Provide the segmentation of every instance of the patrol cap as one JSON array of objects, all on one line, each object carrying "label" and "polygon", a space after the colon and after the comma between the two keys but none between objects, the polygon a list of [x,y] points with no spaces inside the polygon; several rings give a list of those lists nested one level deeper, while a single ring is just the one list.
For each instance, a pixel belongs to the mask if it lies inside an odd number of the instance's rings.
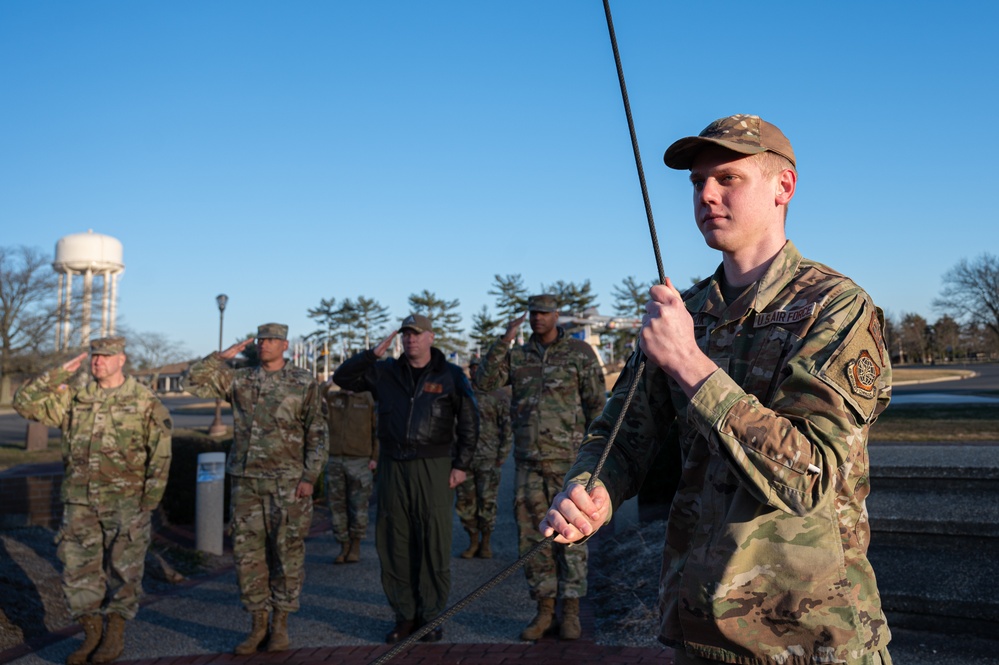
[{"label": "patrol cap", "polygon": [[536,295],[528,297],[528,312],[558,312],[558,305],[556,297],[550,294],[544,294],[542,295]]},{"label": "patrol cap", "polygon": [[716,145],[744,155],[751,155],[769,151],[784,157],[796,166],[795,157],[790,142],[776,126],[754,115],[737,114],[716,120],[706,127],[698,136],[682,138],[674,142],[664,153],[664,163],[672,169],[685,170],[690,168],[697,154],[707,146]]},{"label": "patrol cap", "polygon": [[126,341],[124,337],[116,336],[112,337],[105,337],[90,341],[90,353],[93,355],[115,355],[120,353],[124,353]]},{"label": "patrol cap", "polygon": [[268,323],[258,326],[256,338],[259,339],[274,339],[287,340],[288,326],[283,324],[273,323]]},{"label": "patrol cap", "polygon": [[432,331],[432,323],[429,318],[421,314],[417,314],[413,313],[406,317],[402,322],[399,329],[399,333],[407,329],[413,330],[418,333]]}]

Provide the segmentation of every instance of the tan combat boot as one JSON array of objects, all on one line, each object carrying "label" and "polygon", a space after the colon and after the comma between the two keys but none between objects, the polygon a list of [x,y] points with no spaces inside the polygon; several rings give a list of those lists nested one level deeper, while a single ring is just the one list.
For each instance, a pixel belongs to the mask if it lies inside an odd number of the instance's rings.
[{"label": "tan combat boot", "polygon": [[108,663],[112,662],[120,656],[124,649],[124,635],[125,619],[122,615],[115,613],[108,614],[108,622],[102,638],[100,646],[92,656],[91,662],[99,664]]},{"label": "tan combat boot", "polygon": [[560,627],[560,638],[567,640],[572,640],[579,639],[581,635],[581,628],[579,618],[579,598],[564,598],[563,605],[562,619]]},{"label": "tan combat boot", "polygon": [[532,641],[540,639],[554,624],[555,598],[541,598],[537,600],[538,606],[537,614],[523,631],[520,636],[520,640]]},{"label": "tan combat boot", "polygon": [[477,555],[479,558],[488,559],[492,558],[493,554],[490,546],[491,531],[483,531],[480,546]]},{"label": "tan combat boot", "polygon": [[68,656],[66,660],[67,665],[84,665],[92,653],[96,650],[100,643],[103,631],[103,618],[98,614],[92,614],[81,617],[80,622],[84,630],[84,640],[80,647]]},{"label": "tan combat boot", "polygon": [[359,562],[360,556],[360,539],[351,538],[349,545],[349,551],[346,557],[346,561],[349,563]]},{"label": "tan combat boot", "polygon": [[350,541],[345,541],[341,543],[341,550],[332,563],[336,564],[343,564],[347,559],[350,549]]},{"label": "tan combat boot", "polygon": [[460,554],[461,558],[468,559],[473,558],[479,549],[478,531],[466,529],[470,539],[470,543],[467,549]]},{"label": "tan combat boot", "polygon": [[269,638],[266,650],[269,652],[283,651],[289,648],[290,642],[287,630],[287,624],[288,612],[276,609],[273,613]]},{"label": "tan combat boot", "polygon": [[265,610],[254,610],[252,613],[252,626],[251,631],[247,638],[234,649],[235,655],[248,655],[256,652],[259,646],[267,636],[268,620],[268,612]]}]

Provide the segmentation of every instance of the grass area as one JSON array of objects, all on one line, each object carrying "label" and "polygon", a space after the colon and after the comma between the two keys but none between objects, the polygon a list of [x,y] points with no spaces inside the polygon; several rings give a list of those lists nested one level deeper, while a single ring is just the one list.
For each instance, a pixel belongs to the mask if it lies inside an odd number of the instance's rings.
[{"label": "grass area", "polygon": [[21,446],[0,445],[0,471],[22,464],[37,464],[61,461],[61,446],[59,437],[50,437],[46,450],[27,451]]},{"label": "grass area", "polygon": [[918,381],[939,380],[943,378],[958,377],[964,376],[967,372],[960,370],[941,368],[909,367],[892,367],[892,377],[893,381],[901,382],[906,381]]},{"label": "grass area", "polygon": [[999,404],[957,404],[949,405],[927,404],[890,405],[871,429],[870,441],[952,442],[971,441],[999,441]]}]

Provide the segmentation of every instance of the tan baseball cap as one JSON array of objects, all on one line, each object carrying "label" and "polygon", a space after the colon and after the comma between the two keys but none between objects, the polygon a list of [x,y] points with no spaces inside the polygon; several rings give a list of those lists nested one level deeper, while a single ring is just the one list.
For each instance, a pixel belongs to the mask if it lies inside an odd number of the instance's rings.
[{"label": "tan baseball cap", "polygon": [[776,126],[754,115],[737,114],[716,120],[706,127],[698,136],[682,138],[673,143],[664,153],[664,163],[672,169],[685,170],[690,168],[697,154],[707,146],[716,145],[741,154],[750,155],[769,151],[784,157],[796,166],[795,156],[790,142]]},{"label": "tan baseball cap", "polygon": [[399,332],[409,329],[421,333],[433,330],[431,320],[426,316],[419,314],[411,314],[405,318],[400,325]]}]

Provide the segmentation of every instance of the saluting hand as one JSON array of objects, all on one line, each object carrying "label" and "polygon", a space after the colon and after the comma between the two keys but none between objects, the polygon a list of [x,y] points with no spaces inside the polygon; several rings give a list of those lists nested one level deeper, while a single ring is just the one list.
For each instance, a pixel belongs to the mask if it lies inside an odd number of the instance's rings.
[{"label": "saluting hand", "polygon": [[373,351],[377,358],[381,358],[385,355],[398,331],[393,331],[376,346]]},{"label": "saluting hand", "polygon": [[524,322],[527,316],[526,313],[513,320],[509,323],[503,336],[502,337],[503,341],[510,343],[515,339],[520,328]]},{"label": "saluting hand", "polygon": [[84,352],[79,355],[69,360],[62,365],[62,369],[70,373],[75,373],[80,367],[84,359],[88,356],[88,352]]},{"label": "saluting hand", "polygon": [[229,360],[233,359],[255,340],[254,338],[250,337],[233,345],[219,353],[220,357],[225,360]]}]

